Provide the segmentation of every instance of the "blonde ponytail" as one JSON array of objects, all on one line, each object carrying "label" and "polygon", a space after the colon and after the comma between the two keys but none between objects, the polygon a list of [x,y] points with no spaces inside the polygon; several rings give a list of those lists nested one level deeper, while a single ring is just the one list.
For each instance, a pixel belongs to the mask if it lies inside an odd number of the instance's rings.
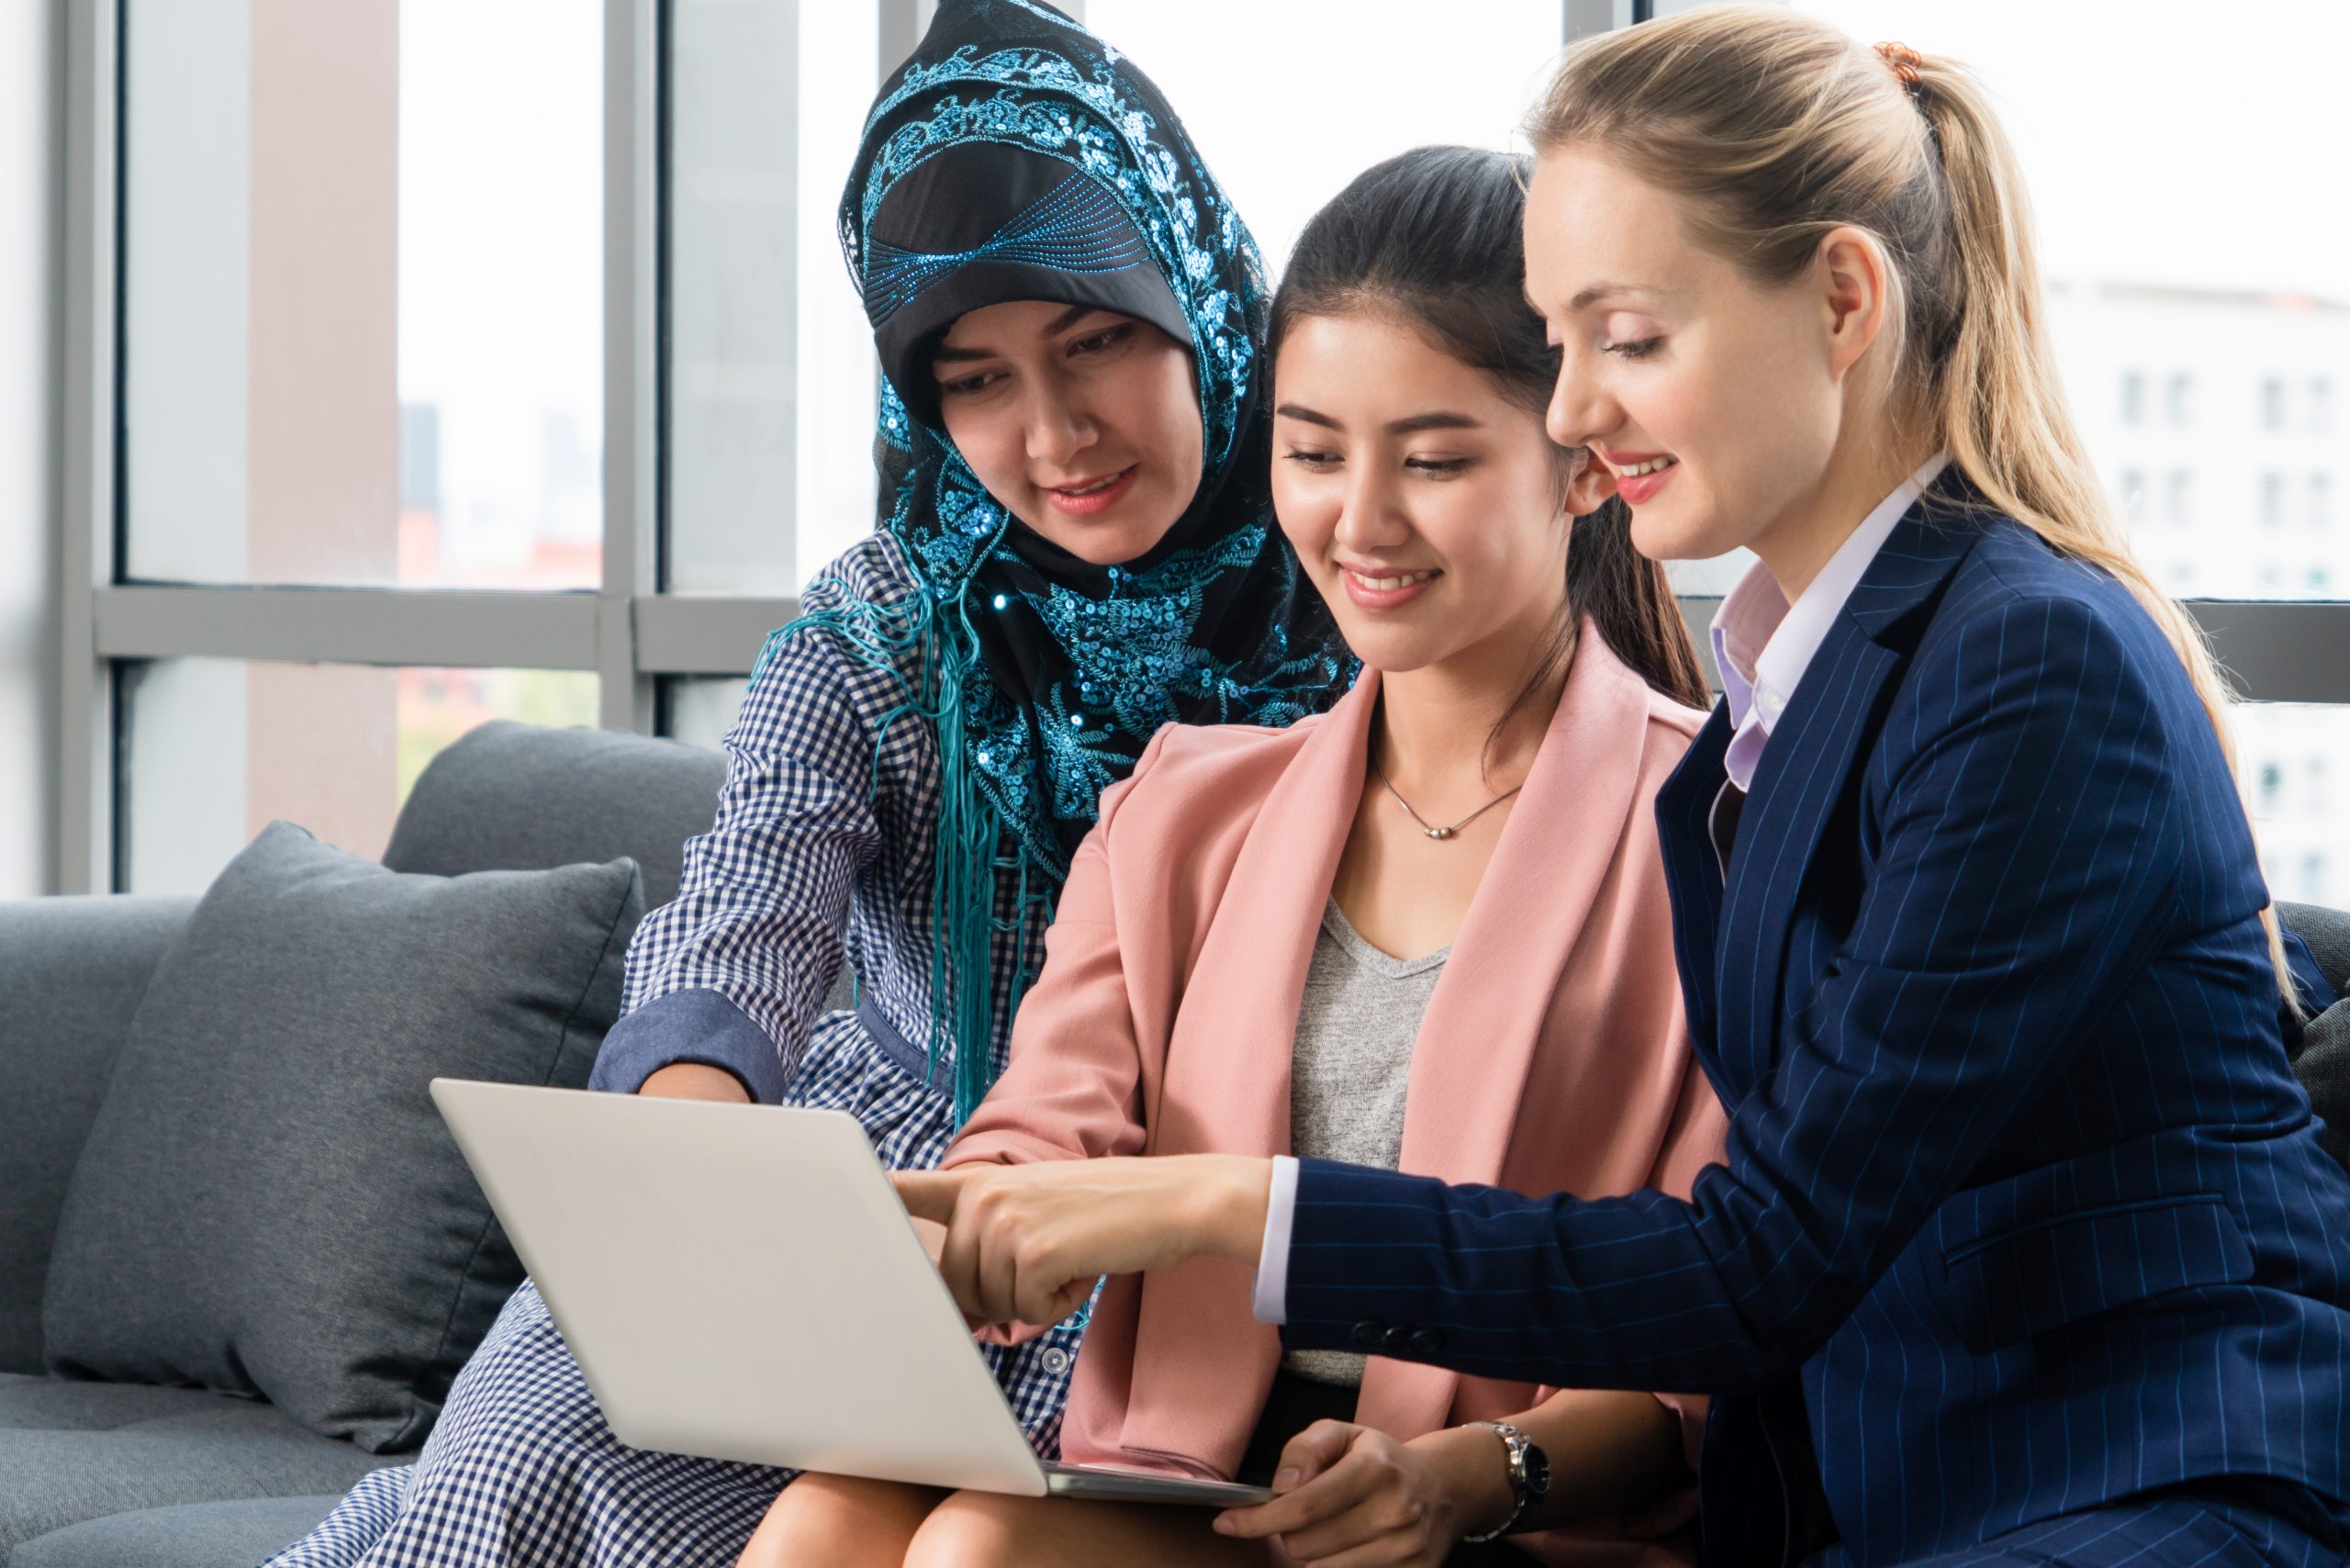
[{"label": "blonde ponytail", "polygon": [[[1526,129],[1539,153],[1572,144],[1597,147],[1651,184],[1686,198],[1695,237],[1766,285],[1790,281],[1810,262],[1823,235],[1845,226],[1873,234],[1891,261],[1899,311],[1892,361],[1896,420],[1934,439],[1992,504],[2062,553],[2109,572],[2143,604],[2179,656],[2233,770],[2230,690],[2196,622],[2158,588],[2135,558],[2070,414],[2048,342],[2030,206],[2016,156],[1979,84],[1956,62],[1900,48],[1882,54],[1817,21],[1773,6],[1718,6],[1595,37],[1570,48]],[[2262,913],[2279,992],[2288,1009],[2300,1013],[2273,905]]]}]

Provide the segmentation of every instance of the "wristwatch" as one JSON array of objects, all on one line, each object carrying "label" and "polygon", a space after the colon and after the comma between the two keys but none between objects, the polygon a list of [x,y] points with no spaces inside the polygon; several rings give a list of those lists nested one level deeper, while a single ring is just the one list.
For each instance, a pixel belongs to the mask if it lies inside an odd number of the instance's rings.
[{"label": "wristwatch", "polygon": [[1463,1542],[1483,1542],[1496,1539],[1510,1529],[1546,1495],[1550,1480],[1549,1462],[1545,1451],[1516,1426],[1501,1421],[1484,1421],[1467,1424],[1491,1429],[1503,1440],[1507,1451],[1508,1475],[1515,1505],[1509,1515],[1494,1528],[1485,1532],[1461,1537]]}]

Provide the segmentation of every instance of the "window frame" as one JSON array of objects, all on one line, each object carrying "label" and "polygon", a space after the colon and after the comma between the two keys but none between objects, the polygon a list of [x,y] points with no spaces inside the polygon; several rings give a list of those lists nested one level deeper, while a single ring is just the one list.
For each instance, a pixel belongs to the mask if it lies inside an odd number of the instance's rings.
[{"label": "window frame", "polygon": [[[662,576],[666,531],[668,217],[666,207],[671,0],[605,0],[603,569],[597,589],[560,592],[200,585],[132,580],[125,573],[121,398],[123,364],[123,0],[67,0],[64,333],[59,689],[55,768],[56,891],[121,890],[122,673],[140,661],[196,655],[301,663],[590,670],[599,675],[601,725],[651,735],[667,728],[664,683],[681,677],[747,675],[766,632],[797,614],[794,598],[669,592]],[[2350,601],[2187,600],[2247,700],[2350,704]],[[876,84],[911,50],[934,10],[932,0],[878,0]],[[1678,0],[1561,0],[1564,38],[1638,23]],[[1686,595],[1680,602],[1713,678],[1706,630],[1719,598]],[[796,519],[778,526],[779,547],[795,548]],[[1059,0],[1081,21],[1082,0]]]}]

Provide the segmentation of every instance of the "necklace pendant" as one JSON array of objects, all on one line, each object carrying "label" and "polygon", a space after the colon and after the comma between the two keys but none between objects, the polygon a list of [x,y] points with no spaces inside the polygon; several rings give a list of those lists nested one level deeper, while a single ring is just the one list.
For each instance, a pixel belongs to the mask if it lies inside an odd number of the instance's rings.
[{"label": "necklace pendant", "polygon": [[1455,829],[1449,826],[1439,826],[1427,829],[1427,835],[1434,840],[1446,840],[1454,836]]}]

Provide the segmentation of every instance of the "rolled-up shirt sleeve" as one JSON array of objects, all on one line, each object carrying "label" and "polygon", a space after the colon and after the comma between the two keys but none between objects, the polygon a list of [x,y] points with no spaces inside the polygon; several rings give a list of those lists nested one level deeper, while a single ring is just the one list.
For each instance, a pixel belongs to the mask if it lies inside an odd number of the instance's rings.
[{"label": "rolled-up shirt sleeve", "polygon": [[591,1089],[634,1093],[656,1070],[680,1063],[696,1063],[723,1069],[741,1080],[755,1100],[764,1103],[779,1103],[788,1086],[781,1058],[771,1037],[720,991],[698,989],[674,991],[654,999],[622,1019],[608,1034],[593,1069]]}]

